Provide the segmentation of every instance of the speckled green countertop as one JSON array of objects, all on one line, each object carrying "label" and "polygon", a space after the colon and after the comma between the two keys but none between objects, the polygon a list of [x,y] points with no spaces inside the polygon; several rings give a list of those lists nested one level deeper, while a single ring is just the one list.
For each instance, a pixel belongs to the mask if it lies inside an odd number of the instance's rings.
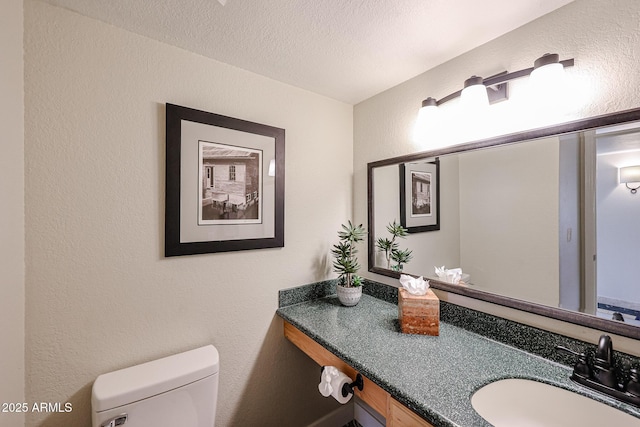
[{"label": "speckled green countertop", "polygon": [[440,335],[436,337],[399,333],[397,305],[365,294],[356,307],[342,307],[335,296],[326,296],[279,308],[277,313],[388,392],[396,399],[436,426],[490,426],[473,410],[470,399],[473,393],[482,386],[501,378],[527,378],[556,385],[585,394],[640,418],[640,410],[578,386],[569,380],[571,369],[563,365],[489,339],[485,337],[445,322],[440,322]]}]

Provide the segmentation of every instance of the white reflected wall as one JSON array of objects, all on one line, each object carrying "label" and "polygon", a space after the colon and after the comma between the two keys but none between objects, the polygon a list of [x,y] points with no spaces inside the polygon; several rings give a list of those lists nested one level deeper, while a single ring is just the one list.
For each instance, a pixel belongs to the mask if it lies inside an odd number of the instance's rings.
[{"label": "white reflected wall", "polygon": [[609,304],[640,311],[640,259],[638,255],[640,246],[640,194],[631,194],[624,184],[618,184],[618,168],[633,165],[640,164],[640,132],[598,136],[596,140],[597,156],[597,238],[597,282],[599,299]]},{"label": "white reflected wall", "polygon": [[558,231],[559,217],[558,172],[558,137],[553,137],[526,143],[459,154],[460,186],[460,248],[463,271],[471,275],[471,282],[481,290],[557,307],[559,300],[559,272]]}]

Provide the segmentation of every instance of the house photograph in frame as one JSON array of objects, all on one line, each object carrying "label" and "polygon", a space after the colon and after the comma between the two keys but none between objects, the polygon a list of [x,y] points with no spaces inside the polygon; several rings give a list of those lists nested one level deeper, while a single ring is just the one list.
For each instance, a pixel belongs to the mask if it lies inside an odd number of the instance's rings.
[{"label": "house photograph in frame", "polygon": [[280,247],[284,247],[284,151],[285,133],[284,129],[166,103],[166,198],[165,221],[165,257],[175,256]]},{"label": "house photograph in frame", "polygon": [[262,206],[261,202],[262,186],[262,151],[214,143],[207,141],[199,141],[200,167],[199,212],[198,221],[199,225],[260,223],[262,219]]},{"label": "house photograph in frame", "polygon": [[411,233],[440,230],[439,213],[439,159],[431,161],[410,162],[400,164],[400,211],[401,225]]}]

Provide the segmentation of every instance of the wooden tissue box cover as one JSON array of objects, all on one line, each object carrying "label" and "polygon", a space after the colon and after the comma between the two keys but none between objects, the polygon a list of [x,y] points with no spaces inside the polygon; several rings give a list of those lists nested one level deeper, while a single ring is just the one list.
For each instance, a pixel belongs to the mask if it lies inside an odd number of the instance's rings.
[{"label": "wooden tissue box cover", "polygon": [[401,287],[398,293],[398,308],[400,325],[402,333],[428,335],[435,336],[439,335],[440,302],[438,298],[430,288],[425,295],[419,296],[413,295]]}]

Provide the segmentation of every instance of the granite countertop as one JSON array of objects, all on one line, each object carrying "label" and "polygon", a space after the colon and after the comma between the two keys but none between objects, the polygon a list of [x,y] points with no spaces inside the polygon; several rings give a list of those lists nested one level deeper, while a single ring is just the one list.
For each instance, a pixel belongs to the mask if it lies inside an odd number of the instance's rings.
[{"label": "granite countertop", "polygon": [[491,426],[472,409],[471,396],[480,387],[501,378],[526,378],[551,384],[590,396],[640,417],[640,411],[602,395],[598,395],[570,381],[571,368],[484,337],[457,326],[440,321],[440,336],[411,335],[399,333],[398,305],[364,294],[356,307],[343,307],[335,296],[328,296],[279,308],[277,314],[295,326],[388,392],[397,400],[436,426]]}]

